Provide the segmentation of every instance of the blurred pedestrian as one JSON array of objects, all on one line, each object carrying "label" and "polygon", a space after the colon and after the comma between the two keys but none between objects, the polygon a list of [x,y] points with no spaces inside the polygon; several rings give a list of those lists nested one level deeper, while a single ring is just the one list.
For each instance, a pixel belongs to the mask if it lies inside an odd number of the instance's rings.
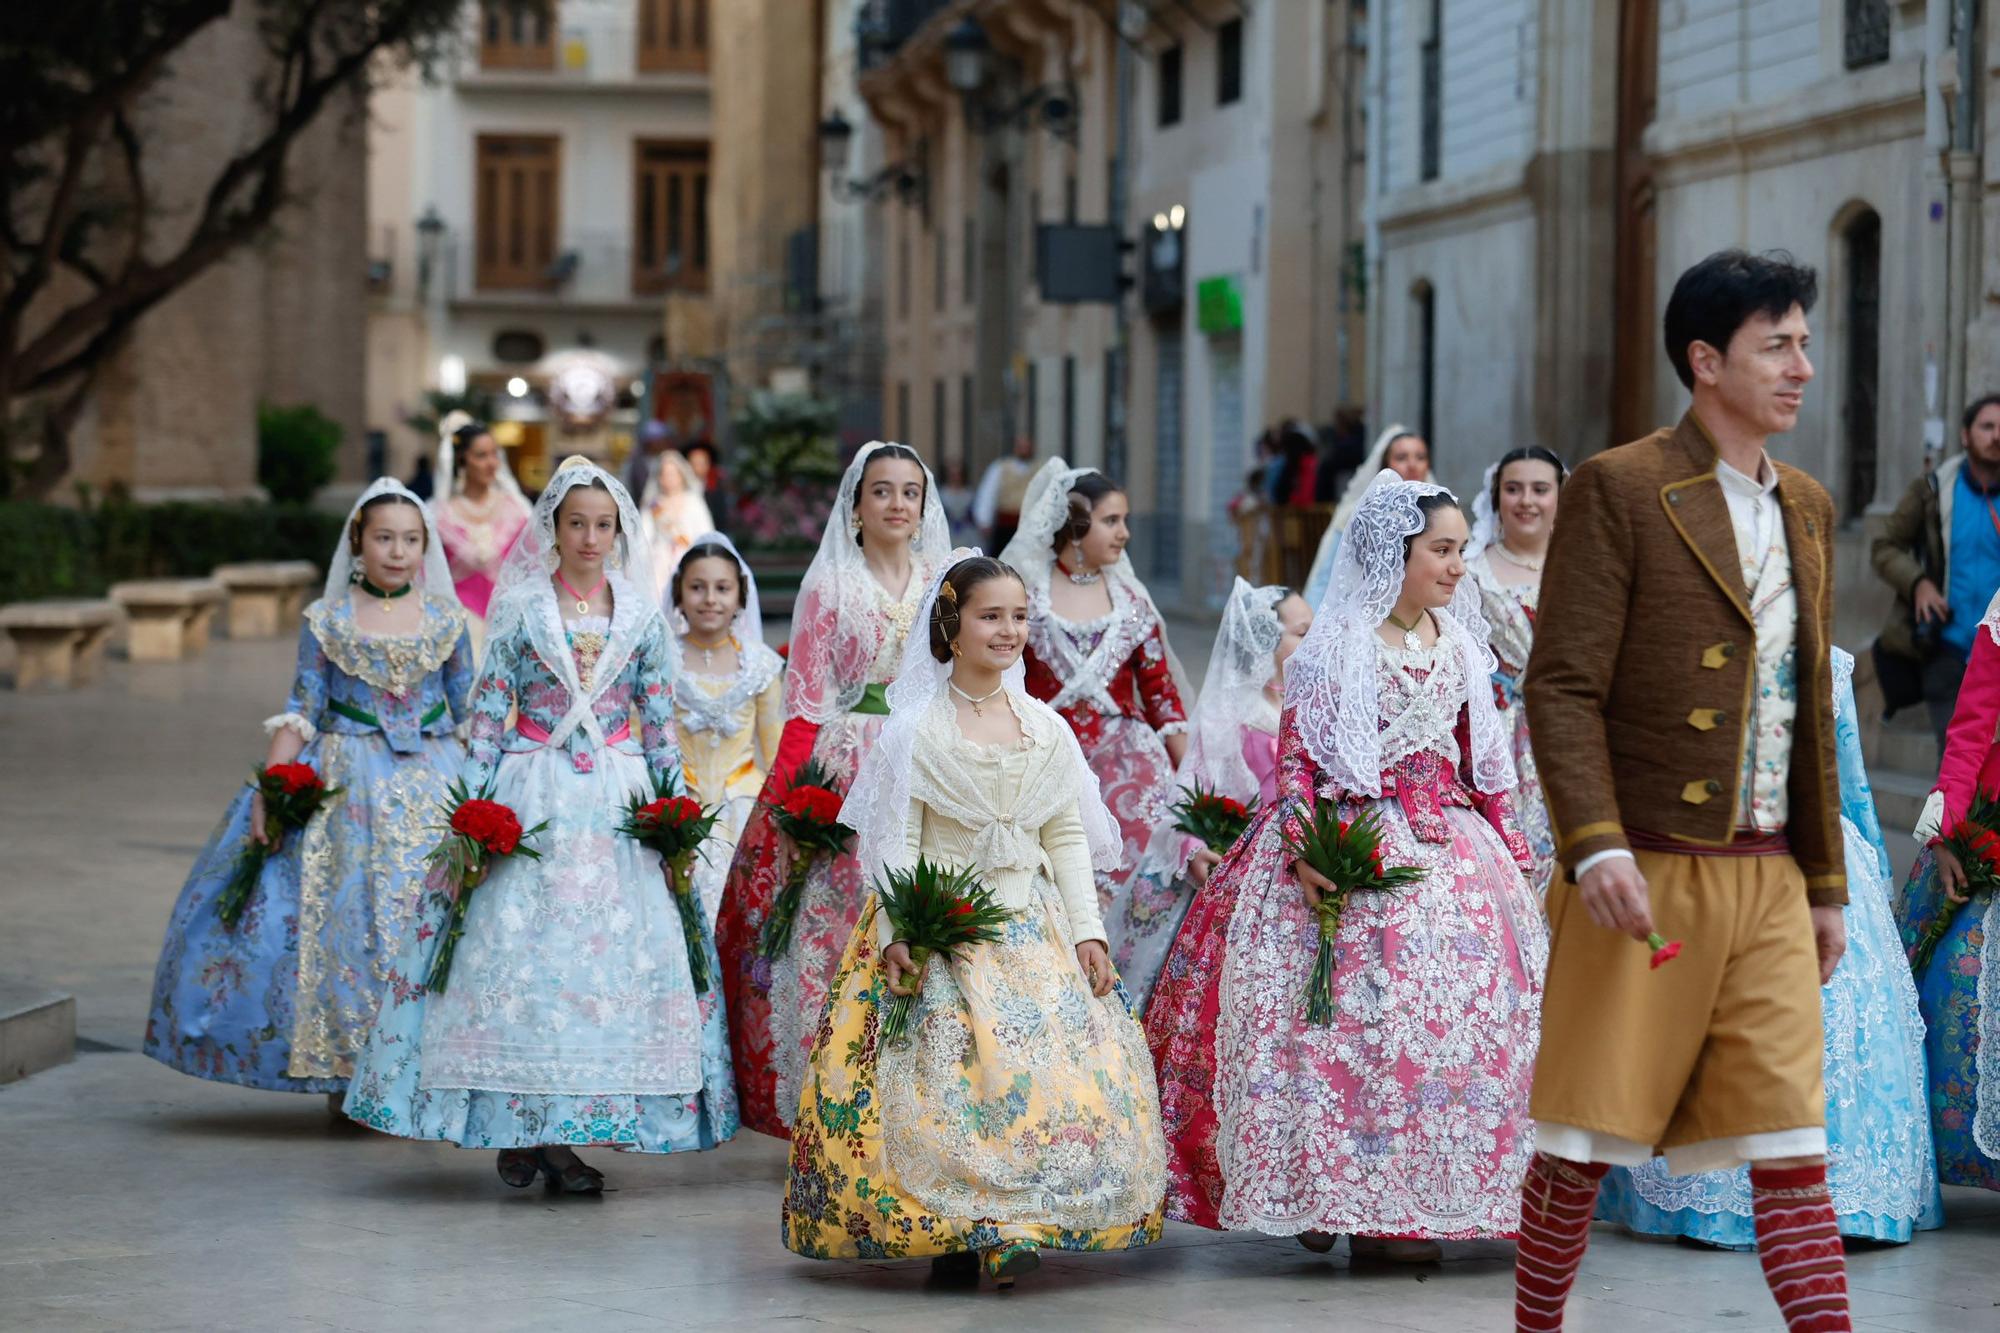
[{"label": "blurred pedestrian", "polygon": [[1979,623],[2000,584],[2000,413],[2000,393],[1988,393],[1967,406],[1962,420],[1961,453],[1913,481],[1894,511],[1881,522],[1870,548],[1875,572],[1896,591],[1896,602],[1876,641],[1872,653],[1887,715],[1922,700],[1941,751]]}]

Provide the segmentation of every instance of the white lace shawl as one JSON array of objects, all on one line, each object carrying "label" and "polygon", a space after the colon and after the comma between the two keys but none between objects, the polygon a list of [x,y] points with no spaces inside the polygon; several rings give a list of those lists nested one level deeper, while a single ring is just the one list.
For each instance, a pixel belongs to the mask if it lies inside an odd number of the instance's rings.
[{"label": "white lace shawl", "polygon": [[843,804],[841,820],[856,831],[856,847],[866,882],[873,888],[888,869],[907,868],[907,823],[911,799],[921,799],[942,814],[969,827],[981,828],[981,846],[996,859],[981,865],[1014,866],[1047,821],[1064,808],[1075,807],[1081,816],[1094,869],[1113,870],[1122,856],[1123,839],[1073,734],[1058,713],[1026,693],[1024,667],[1019,661],[1004,674],[1004,685],[1030,739],[1047,746],[1051,755],[1047,778],[1024,787],[1021,804],[1006,820],[979,805],[980,782],[950,771],[953,747],[925,746],[920,764],[918,738],[934,708],[948,705],[949,664],[937,662],[929,650],[928,624],[943,576],[960,560],[979,553],[962,549],[946,560],[930,582],[907,640],[896,680],[887,688],[891,713],[862,762]]},{"label": "white lace shawl", "polygon": [[430,507],[400,482],[391,477],[381,477],[372,482],[362,493],[350,510],[328,564],[322,596],[329,602],[346,599],[348,586],[358,578],[360,562],[350,549],[349,538],[353,523],[365,505],[383,495],[395,495],[419,510],[425,530],[426,540],[422,563],[413,580],[419,589],[455,598],[454,586],[447,557]]},{"label": "white lace shawl", "polygon": [[[496,642],[517,627],[524,628],[538,657],[554,672],[571,696],[570,709],[550,732],[549,747],[558,748],[580,727],[598,748],[606,742],[593,711],[595,700],[617,680],[644,637],[661,619],[636,508],[622,483],[597,466],[577,457],[563,463],[538,501],[530,523],[504,561],[489,614],[488,642]],[[590,690],[583,689],[564,626],[552,577],[560,560],[555,538],[555,514],[570,489],[601,481],[617,505],[620,529],[604,571],[614,598],[607,643],[594,667]]]},{"label": "white lace shawl", "polygon": [[[1369,483],[1342,538],[1330,584],[1310,630],[1288,665],[1286,701],[1303,745],[1325,774],[1343,790],[1379,797],[1384,754],[1381,733],[1376,631],[1395,605],[1406,569],[1405,541],[1423,531],[1427,520],[1417,503],[1426,496],[1452,493],[1429,482],[1408,482],[1385,468]],[[1463,657],[1472,746],[1471,784],[1486,794],[1506,792],[1517,784],[1510,737],[1486,683],[1496,664],[1475,580],[1468,576],[1460,580],[1450,607],[1434,612],[1441,634]]]},{"label": "white lace shawl", "polygon": [[[818,551],[802,580],[797,597],[787,675],[787,714],[820,725],[849,713],[867,688],[867,671],[881,647],[885,626],[873,580],[854,532],[854,494],[873,455],[891,442],[872,441],[859,450],[841,477]],[[925,489],[922,518],[910,544],[916,562],[912,577],[929,582],[938,570],[932,562],[950,549],[949,525],[934,476],[923,466]],[[824,619],[831,612],[831,630]]]}]

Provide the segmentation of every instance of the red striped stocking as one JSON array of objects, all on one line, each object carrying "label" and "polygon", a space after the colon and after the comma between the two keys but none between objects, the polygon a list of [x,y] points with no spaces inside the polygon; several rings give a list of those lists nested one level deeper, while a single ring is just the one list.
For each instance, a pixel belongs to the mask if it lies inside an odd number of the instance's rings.
[{"label": "red striped stocking", "polygon": [[1524,1183],[1516,1272],[1516,1327],[1519,1333],[1561,1333],[1564,1305],[1584,1254],[1599,1184],[1609,1166],[1598,1163],[1576,1163],[1537,1152]]},{"label": "red striped stocking", "polygon": [[1765,1276],[1790,1333],[1846,1333],[1851,1327],[1844,1263],[1844,1251],[1826,1181],[1825,1165],[1821,1163],[1797,1168],[1752,1167],[1750,1175],[1758,1251]]}]

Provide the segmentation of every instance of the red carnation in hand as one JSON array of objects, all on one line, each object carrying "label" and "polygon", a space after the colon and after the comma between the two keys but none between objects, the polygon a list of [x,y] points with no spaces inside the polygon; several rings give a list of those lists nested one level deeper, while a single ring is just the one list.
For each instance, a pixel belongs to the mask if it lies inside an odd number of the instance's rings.
[{"label": "red carnation in hand", "polygon": [[1677,940],[1669,942],[1655,931],[1649,935],[1646,942],[1654,951],[1650,961],[1650,968],[1655,970],[1679,956],[1684,942]]},{"label": "red carnation in hand", "polygon": [[684,823],[701,817],[702,809],[698,801],[686,796],[678,796],[666,802],[666,813],[674,823]]},{"label": "red carnation in hand", "polygon": [[481,844],[489,852],[500,855],[512,855],[521,840],[522,830],[518,820],[510,808],[490,800],[474,799],[462,803],[452,816],[450,826],[452,831],[466,836]]},{"label": "red carnation in hand", "polygon": [[953,917],[962,917],[972,915],[975,909],[973,903],[968,900],[960,899],[950,910],[949,915]]},{"label": "red carnation in hand", "polygon": [[838,820],[841,808],[841,798],[835,793],[816,786],[794,787],[785,798],[784,808],[789,815],[830,825]]},{"label": "red carnation in hand", "polygon": [[266,770],[266,776],[279,780],[285,794],[294,795],[316,789],[321,785],[318,775],[311,766],[299,763],[270,765]]},{"label": "red carnation in hand", "polygon": [[656,825],[661,822],[668,804],[667,800],[663,798],[642,805],[633,812],[634,820],[640,823]]}]

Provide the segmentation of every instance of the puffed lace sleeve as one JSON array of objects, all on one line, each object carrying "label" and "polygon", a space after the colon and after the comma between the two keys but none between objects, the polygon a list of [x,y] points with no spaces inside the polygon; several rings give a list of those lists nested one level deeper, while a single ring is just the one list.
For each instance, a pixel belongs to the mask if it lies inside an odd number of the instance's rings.
[{"label": "puffed lace sleeve", "polygon": [[265,720],[264,731],[271,736],[281,729],[291,729],[307,744],[317,735],[317,722],[328,703],[330,662],[313,628],[312,617],[301,626],[294,682],[283,711]]}]

